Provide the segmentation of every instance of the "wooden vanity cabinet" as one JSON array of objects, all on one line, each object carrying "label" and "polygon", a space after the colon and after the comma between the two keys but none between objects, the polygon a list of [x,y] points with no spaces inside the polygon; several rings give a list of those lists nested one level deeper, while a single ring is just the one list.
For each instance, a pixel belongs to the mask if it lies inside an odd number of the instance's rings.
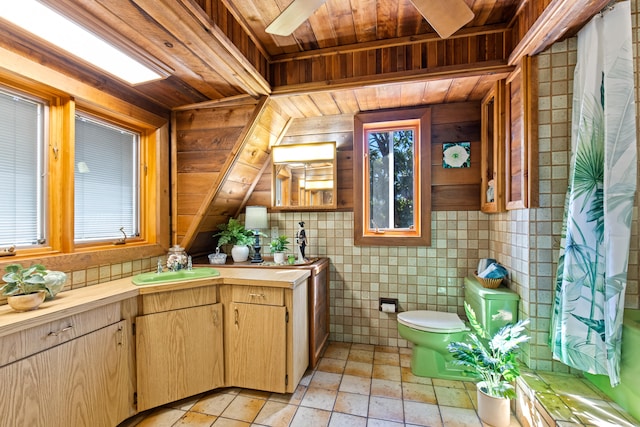
[{"label": "wooden vanity cabinet", "polygon": [[224,386],[223,321],[222,304],[218,302],[216,285],[140,295],[140,315],[136,318],[137,410],[141,411],[185,398],[206,391]]},{"label": "wooden vanity cabinet", "polygon": [[129,393],[131,381],[129,367],[130,335],[127,320],[120,320],[119,304],[113,304],[9,335],[1,339],[0,372],[2,383],[0,390],[0,426],[96,426],[113,427],[133,414],[133,393]]},{"label": "wooden vanity cabinet", "polygon": [[308,328],[307,305],[307,285],[298,285],[294,289],[278,287],[241,285],[234,285],[221,286],[221,299],[225,304],[225,368],[227,386],[233,386],[282,393],[293,393],[308,366]]},{"label": "wooden vanity cabinet", "polygon": [[289,269],[304,269],[310,271],[310,276],[308,280],[308,314],[309,368],[315,368],[325,348],[329,341],[330,329],[330,265],[329,258],[318,258],[307,264],[283,265],[272,265],[266,266],[248,263],[234,263],[212,266],[216,268]]}]

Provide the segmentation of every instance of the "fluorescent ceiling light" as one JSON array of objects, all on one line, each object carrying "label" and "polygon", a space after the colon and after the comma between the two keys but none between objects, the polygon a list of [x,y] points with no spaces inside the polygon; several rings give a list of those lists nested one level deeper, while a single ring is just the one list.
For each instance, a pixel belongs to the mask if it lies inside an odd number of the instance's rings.
[{"label": "fluorescent ceiling light", "polygon": [[153,80],[164,78],[165,76],[143,64],[54,10],[35,0],[20,0],[6,1],[2,0],[0,4],[0,17],[55,45],[101,69],[133,85]]},{"label": "fluorescent ceiling light", "polygon": [[272,158],[274,163],[293,162],[311,162],[323,160],[333,160],[335,153],[335,145],[334,141],[329,143],[314,143],[290,145],[280,145],[272,147]]}]

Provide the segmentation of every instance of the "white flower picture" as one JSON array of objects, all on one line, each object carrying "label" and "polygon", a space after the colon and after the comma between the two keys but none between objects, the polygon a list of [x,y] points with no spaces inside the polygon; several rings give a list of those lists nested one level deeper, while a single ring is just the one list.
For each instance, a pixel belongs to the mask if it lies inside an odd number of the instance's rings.
[{"label": "white flower picture", "polygon": [[457,168],[470,167],[470,142],[458,142],[454,143],[443,143],[443,168]]}]

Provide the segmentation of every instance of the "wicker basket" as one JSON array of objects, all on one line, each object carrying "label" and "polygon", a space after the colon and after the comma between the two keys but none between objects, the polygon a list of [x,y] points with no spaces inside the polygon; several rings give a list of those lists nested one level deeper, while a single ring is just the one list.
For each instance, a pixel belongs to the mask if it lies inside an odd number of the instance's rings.
[{"label": "wicker basket", "polygon": [[483,287],[493,289],[499,287],[503,280],[503,278],[482,278],[478,276],[478,275],[474,273],[474,276]]}]

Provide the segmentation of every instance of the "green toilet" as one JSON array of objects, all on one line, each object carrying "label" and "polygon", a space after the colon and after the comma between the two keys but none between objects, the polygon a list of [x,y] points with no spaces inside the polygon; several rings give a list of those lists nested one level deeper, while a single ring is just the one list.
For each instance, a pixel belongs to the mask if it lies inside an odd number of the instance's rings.
[{"label": "green toilet", "polygon": [[[471,328],[455,313],[441,312],[422,310],[400,312],[397,317],[399,336],[412,343],[412,350],[411,369],[413,374],[418,376],[454,380],[460,380],[471,379],[460,367],[455,365],[446,346],[451,342],[463,341]],[[496,332],[504,325],[516,322],[518,318],[518,306],[519,296],[513,291],[505,287],[500,287],[495,289],[485,288],[474,277],[466,277],[464,281],[464,299],[469,304],[476,314],[478,321],[492,334]]]}]

